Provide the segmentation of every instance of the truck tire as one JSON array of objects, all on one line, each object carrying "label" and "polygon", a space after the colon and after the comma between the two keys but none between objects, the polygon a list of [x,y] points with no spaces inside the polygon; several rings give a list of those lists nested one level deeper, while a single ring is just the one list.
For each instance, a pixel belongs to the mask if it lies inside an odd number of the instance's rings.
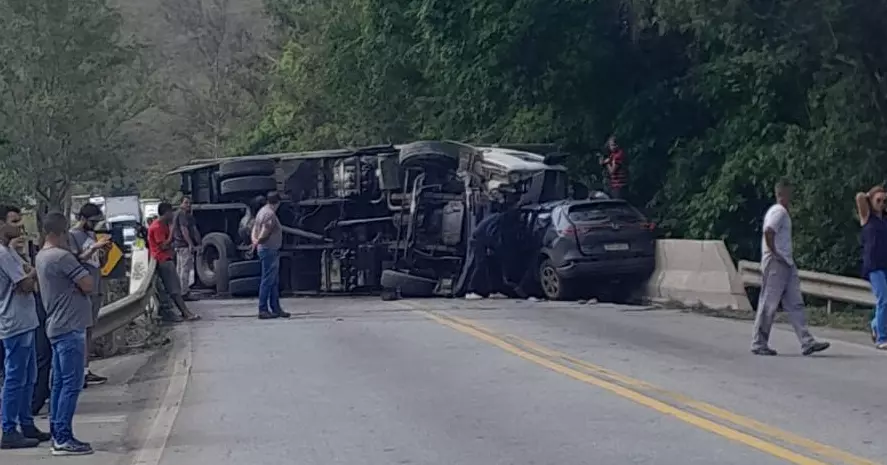
[{"label": "truck tire", "polygon": [[400,296],[407,297],[430,297],[434,295],[434,292],[438,284],[437,280],[427,278],[413,275],[408,273],[394,270],[384,270],[381,276],[380,283],[383,288],[387,290],[395,290]]},{"label": "truck tire", "polygon": [[232,280],[243,278],[261,276],[261,265],[259,260],[246,260],[248,261],[243,261],[231,263],[228,266],[228,270],[229,280],[234,281]]},{"label": "truck tire", "polygon": [[261,278],[259,277],[247,277],[245,278],[231,279],[229,283],[229,295],[237,297],[254,297],[258,295]]},{"label": "truck tire", "polygon": [[197,255],[195,263],[195,271],[200,282],[206,287],[215,288],[218,293],[228,293],[228,268],[230,260],[236,252],[236,246],[228,235],[220,232],[215,232],[206,235],[201,242],[201,251]]},{"label": "truck tire", "polygon": [[460,150],[458,146],[452,143],[436,141],[420,141],[406,144],[400,148],[399,159],[401,165],[407,167],[411,166],[425,168],[440,168],[454,170],[459,167],[459,154]]},{"label": "truck tire", "polygon": [[260,194],[264,195],[270,191],[277,191],[277,182],[275,178],[270,176],[245,176],[226,179],[220,182],[220,192],[222,196],[229,198],[241,198],[251,197]]},{"label": "truck tire", "polygon": [[246,159],[242,160],[237,160],[226,162],[220,165],[218,172],[219,179],[223,180],[231,178],[253,176],[273,176],[276,171],[276,164],[273,160],[267,159]]}]

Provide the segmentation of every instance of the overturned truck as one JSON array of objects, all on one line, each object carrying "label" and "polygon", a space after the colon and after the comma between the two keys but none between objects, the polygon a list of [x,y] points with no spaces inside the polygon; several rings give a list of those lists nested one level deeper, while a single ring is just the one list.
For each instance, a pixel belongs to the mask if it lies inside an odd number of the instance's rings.
[{"label": "overturned truck", "polygon": [[509,145],[482,147],[447,141],[422,141],[399,145],[388,145],[305,153],[292,153],[194,161],[170,173],[181,176],[181,193],[191,196],[195,220],[203,238],[195,269],[199,283],[221,295],[252,296],[258,293],[260,270],[258,261],[250,254],[250,230],[264,194],[276,189],[283,199],[278,215],[284,227],[284,243],[281,252],[281,290],[283,294],[372,293],[391,288],[410,296],[449,295],[462,270],[470,231],[502,191],[520,196],[523,204],[534,204],[566,198],[567,188],[563,156],[547,145]]}]

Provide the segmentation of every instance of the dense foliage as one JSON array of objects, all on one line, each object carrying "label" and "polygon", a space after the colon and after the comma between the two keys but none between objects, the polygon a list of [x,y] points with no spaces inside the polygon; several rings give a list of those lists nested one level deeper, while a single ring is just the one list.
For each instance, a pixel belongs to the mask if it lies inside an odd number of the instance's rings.
[{"label": "dense foliage", "polygon": [[104,0],[0,0],[0,138],[9,142],[0,146],[0,191],[5,199],[21,204],[31,201],[36,205],[38,217],[52,209],[65,209],[68,205],[72,186],[102,178],[125,169],[122,154],[128,147],[121,128],[149,105],[137,48],[120,39],[121,16]]},{"label": "dense foliage", "polygon": [[608,133],[615,132],[631,157],[631,194],[677,236],[726,239],[738,258],[758,257],[759,223],[776,179],[786,175],[799,185],[794,216],[798,257],[802,267],[853,273],[858,259],[857,225],[852,214],[852,194],[881,180],[887,142],[887,3],[883,0],[622,0],[466,0],[459,2],[432,0],[266,0],[285,40],[263,121],[238,150],[255,151],[320,148],[427,137],[480,141],[557,141],[577,156],[571,161],[586,180],[596,180],[600,174],[595,155]]}]

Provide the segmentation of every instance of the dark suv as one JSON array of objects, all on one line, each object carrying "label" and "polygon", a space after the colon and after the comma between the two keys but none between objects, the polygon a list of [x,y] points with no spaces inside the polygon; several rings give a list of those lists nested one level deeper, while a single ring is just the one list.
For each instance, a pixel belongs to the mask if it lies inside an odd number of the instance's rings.
[{"label": "dark suv", "polygon": [[536,274],[534,281],[539,287],[534,291],[551,300],[564,300],[586,295],[619,302],[624,301],[649,278],[655,267],[655,253],[656,241],[655,226],[639,211],[624,200],[602,199],[598,200],[563,200],[524,207],[524,221],[536,247],[534,260],[529,265]]}]

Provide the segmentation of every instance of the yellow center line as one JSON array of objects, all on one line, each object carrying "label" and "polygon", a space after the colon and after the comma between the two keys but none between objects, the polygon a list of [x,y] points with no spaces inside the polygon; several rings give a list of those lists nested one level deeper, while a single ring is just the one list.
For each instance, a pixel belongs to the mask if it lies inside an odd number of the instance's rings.
[{"label": "yellow center line", "polygon": [[[878,463],[773,427],[702,402],[695,401],[679,394],[663,390],[642,381],[631,378],[514,336],[501,337],[473,322],[450,315],[443,315],[419,308],[417,304],[404,302],[412,308],[421,311],[426,317],[443,325],[493,345],[521,358],[587,384],[598,387],[664,414],[674,417],[694,426],[798,465],[827,465],[826,463],[800,454],[784,447],[684,410],[632,389],[645,389],[664,394],[692,408],[771,438],[806,449],[817,455],[852,465],[878,465]],[[617,382],[614,382],[570,367],[551,359],[560,359]],[[512,339],[541,355],[522,348],[506,339]]]},{"label": "yellow center line", "polygon": [[[795,434],[740,415],[705,402],[696,400],[679,393],[673,392],[627,376],[619,374],[607,369],[588,362],[540,345],[526,339],[515,336],[509,334],[508,339],[513,339],[528,348],[553,358],[559,358],[610,378],[628,386],[655,392],[691,408],[785,443],[806,449],[818,455],[850,465],[879,465],[878,463],[852,454],[829,445],[823,444]],[[475,322],[469,322],[465,319],[449,316],[462,324],[473,326],[480,331],[491,332]]]}]

